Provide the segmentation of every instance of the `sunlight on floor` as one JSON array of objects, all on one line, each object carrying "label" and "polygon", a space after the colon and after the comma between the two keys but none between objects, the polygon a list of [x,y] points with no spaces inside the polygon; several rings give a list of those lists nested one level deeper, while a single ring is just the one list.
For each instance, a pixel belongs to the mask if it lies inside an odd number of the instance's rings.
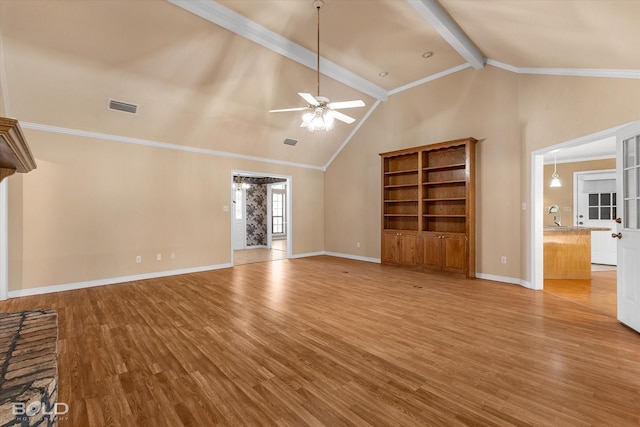
[{"label": "sunlight on floor", "polygon": [[234,265],[240,265],[253,263],[273,261],[287,258],[287,240],[274,240],[272,244],[272,249],[261,248],[240,250],[234,250]]}]

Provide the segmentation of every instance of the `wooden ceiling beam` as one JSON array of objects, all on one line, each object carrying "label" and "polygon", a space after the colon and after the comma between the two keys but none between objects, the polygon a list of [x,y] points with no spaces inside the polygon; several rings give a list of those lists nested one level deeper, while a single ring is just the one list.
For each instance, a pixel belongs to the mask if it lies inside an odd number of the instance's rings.
[{"label": "wooden ceiling beam", "polygon": [[436,0],[407,0],[416,11],[475,69],[480,69],[485,66],[486,58],[473,42],[462,30]]}]

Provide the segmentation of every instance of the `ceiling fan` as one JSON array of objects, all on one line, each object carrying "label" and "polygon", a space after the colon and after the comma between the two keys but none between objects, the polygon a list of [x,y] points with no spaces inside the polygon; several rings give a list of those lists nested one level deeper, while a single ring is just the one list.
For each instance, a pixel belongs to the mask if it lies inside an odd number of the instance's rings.
[{"label": "ceiling fan", "polygon": [[333,128],[334,122],[334,118],[348,124],[354,123],[355,119],[336,110],[351,108],[364,107],[365,103],[361,100],[346,101],[338,102],[332,102],[326,97],[320,95],[320,10],[324,3],[323,0],[314,0],[313,5],[317,11],[317,90],[318,96],[314,96],[308,93],[299,92],[298,95],[304,99],[307,103],[307,107],[299,107],[271,110],[268,112],[279,112],[306,111],[303,115],[300,127],[305,127],[310,131],[323,130],[327,131]]}]

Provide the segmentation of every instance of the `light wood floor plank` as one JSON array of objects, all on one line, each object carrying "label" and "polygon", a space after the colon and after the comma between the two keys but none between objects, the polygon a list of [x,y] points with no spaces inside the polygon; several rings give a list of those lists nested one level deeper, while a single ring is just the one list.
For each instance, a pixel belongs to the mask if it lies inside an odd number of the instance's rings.
[{"label": "light wood floor plank", "polygon": [[234,268],[1,301],[0,312],[52,307],[59,314],[59,401],[70,403],[70,413],[59,421],[60,426],[205,426],[226,425],[267,426],[464,426],[468,425],[497,426],[640,426],[640,336],[602,310],[552,294],[479,279],[468,281],[447,276],[323,256],[238,266]]}]

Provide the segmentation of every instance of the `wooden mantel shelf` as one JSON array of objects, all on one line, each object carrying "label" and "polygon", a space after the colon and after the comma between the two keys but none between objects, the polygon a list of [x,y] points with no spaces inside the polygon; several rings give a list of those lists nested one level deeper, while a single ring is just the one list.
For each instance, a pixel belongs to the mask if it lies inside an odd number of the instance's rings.
[{"label": "wooden mantel shelf", "polygon": [[0,117],[0,181],[16,172],[22,173],[26,173],[36,168],[36,164],[28,145],[17,120],[15,119]]}]

